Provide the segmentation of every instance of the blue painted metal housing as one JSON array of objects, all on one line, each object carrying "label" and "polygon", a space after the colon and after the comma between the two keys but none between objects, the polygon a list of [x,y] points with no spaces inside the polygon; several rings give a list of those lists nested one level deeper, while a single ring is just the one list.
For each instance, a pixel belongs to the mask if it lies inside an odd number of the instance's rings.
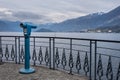
[{"label": "blue painted metal housing", "polygon": [[28,25],[30,24],[25,24],[21,23],[20,26],[23,28],[25,40],[25,63],[24,68],[21,68],[19,72],[25,74],[29,74],[35,72],[35,69],[31,68],[30,67],[30,40],[31,30],[32,28],[36,28],[36,26]]}]

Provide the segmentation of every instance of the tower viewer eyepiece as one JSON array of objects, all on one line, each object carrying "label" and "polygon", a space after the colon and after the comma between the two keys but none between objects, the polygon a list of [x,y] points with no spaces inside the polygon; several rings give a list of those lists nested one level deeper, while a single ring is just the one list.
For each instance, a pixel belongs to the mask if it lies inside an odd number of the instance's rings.
[{"label": "tower viewer eyepiece", "polygon": [[23,25],[23,23],[20,23],[21,28]]}]

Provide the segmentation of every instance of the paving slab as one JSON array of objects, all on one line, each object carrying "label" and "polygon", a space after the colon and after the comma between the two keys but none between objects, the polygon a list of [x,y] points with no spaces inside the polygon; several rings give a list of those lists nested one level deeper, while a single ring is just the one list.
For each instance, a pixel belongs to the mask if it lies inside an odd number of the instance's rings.
[{"label": "paving slab", "polygon": [[31,74],[21,74],[19,73],[19,69],[23,67],[25,65],[19,64],[9,63],[5,63],[1,65],[0,66],[0,80],[88,80],[88,78],[84,76],[75,75],[71,75],[63,71],[57,70],[53,70],[45,67],[37,66],[31,66],[35,68],[36,72]]}]

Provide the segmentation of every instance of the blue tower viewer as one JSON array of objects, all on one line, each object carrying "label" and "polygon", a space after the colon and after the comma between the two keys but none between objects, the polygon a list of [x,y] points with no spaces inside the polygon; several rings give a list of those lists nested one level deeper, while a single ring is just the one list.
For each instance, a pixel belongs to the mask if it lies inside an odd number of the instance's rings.
[{"label": "blue tower viewer", "polygon": [[19,72],[23,74],[28,74],[36,72],[35,71],[35,69],[31,68],[30,67],[30,40],[31,30],[32,28],[36,28],[37,27],[26,23],[20,23],[20,25],[23,29],[25,40],[25,61],[24,65],[25,63],[24,68],[21,68]]}]

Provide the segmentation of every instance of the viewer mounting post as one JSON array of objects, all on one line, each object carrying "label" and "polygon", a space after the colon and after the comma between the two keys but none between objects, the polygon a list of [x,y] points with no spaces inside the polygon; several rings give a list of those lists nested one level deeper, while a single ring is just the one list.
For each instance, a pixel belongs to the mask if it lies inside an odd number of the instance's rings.
[{"label": "viewer mounting post", "polygon": [[36,26],[33,26],[25,23],[21,23],[20,25],[23,29],[25,40],[25,44],[24,42],[25,46],[25,60],[24,65],[25,63],[24,68],[21,68],[19,72],[23,74],[28,74],[36,72],[35,71],[35,69],[31,68],[30,67],[30,38],[31,32],[31,28],[36,28]]}]

